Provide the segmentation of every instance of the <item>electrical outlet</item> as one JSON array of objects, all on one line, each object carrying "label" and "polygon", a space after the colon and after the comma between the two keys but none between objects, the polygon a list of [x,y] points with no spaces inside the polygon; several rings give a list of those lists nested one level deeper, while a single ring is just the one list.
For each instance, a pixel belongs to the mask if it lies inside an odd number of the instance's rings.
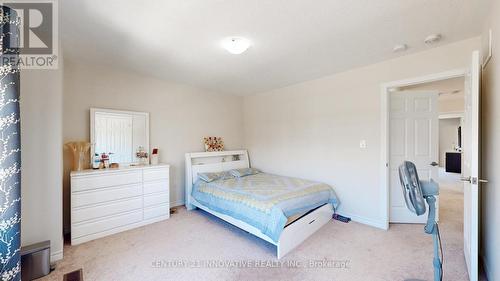
[{"label": "electrical outlet", "polygon": [[367,147],[367,145],[366,140],[361,140],[359,146],[361,147],[359,148],[366,149]]}]

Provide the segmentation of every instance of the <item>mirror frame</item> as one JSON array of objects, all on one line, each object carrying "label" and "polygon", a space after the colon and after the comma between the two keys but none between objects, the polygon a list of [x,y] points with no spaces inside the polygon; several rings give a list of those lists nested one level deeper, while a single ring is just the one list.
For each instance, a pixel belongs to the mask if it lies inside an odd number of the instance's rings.
[{"label": "mirror frame", "polygon": [[[150,117],[148,112],[130,111],[124,110],[120,110],[101,108],[96,108],[92,107],[94,108],[90,108],[90,142],[91,146],[90,163],[90,167],[92,167],[92,162],[94,154],[95,146],[95,113],[101,112],[105,113],[126,114],[138,116],[146,116],[146,145],[144,148],[148,154],[148,160],[150,156],[150,130],[149,121]],[[137,162],[133,162],[129,163],[119,163],[127,166],[133,164],[137,164]]]}]

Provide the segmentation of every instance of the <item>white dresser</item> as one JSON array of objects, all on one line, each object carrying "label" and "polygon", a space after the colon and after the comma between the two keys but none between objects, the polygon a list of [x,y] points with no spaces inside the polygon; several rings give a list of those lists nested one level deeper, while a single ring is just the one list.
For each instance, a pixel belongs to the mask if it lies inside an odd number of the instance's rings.
[{"label": "white dresser", "polygon": [[169,165],[153,165],[151,166],[140,166],[101,170],[88,170],[71,173],[71,244],[75,245],[98,238],[134,228],[169,218]]}]

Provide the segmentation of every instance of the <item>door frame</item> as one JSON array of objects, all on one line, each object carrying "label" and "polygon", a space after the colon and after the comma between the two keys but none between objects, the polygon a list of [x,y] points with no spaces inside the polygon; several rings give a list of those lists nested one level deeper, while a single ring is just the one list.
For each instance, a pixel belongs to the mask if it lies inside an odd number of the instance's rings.
[{"label": "door frame", "polygon": [[463,68],[412,78],[388,82],[381,84],[381,159],[380,168],[382,192],[381,209],[384,210],[383,214],[386,231],[389,229],[390,199],[390,191],[389,168],[388,170],[390,148],[389,139],[390,130],[389,121],[390,121],[389,114],[390,107],[389,106],[389,97],[391,88],[403,87],[449,79],[454,78],[465,77],[469,70],[468,68]]}]

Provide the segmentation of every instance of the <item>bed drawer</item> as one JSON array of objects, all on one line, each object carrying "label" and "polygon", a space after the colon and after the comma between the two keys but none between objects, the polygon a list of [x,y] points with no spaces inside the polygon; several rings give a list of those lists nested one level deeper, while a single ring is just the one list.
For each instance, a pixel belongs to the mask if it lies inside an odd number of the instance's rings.
[{"label": "bed drawer", "polygon": [[79,207],[94,204],[110,201],[134,197],[142,195],[142,184],[133,184],[131,185],[126,185],[118,187],[103,188],[102,190],[83,191],[81,192],[72,193],[71,199],[71,203],[72,207]]},{"label": "bed drawer", "polygon": [[169,188],[169,184],[168,180],[157,180],[159,181],[145,182],[144,185],[144,192],[145,196],[147,194],[162,192],[168,192]]},{"label": "bed drawer", "polygon": [[142,183],[142,171],[138,170],[139,171],[129,171],[112,173],[95,176],[81,176],[72,178],[71,183],[71,192],[95,189],[106,187],[118,186],[123,185],[138,183]]},{"label": "bed drawer", "polygon": [[74,209],[71,215],[72,221],[76,223],[84,221],[98,218],[121,213],[143,208],[142,196],[133,198],[135,199],[118,201],[111,203],[99,205],[95,205],[88,207],[78,208],[80,209]]},{"label": "bed drawer", "polygon": [[92,234],[101,232],[115,228],[139,222],[142,220],[143,214],[142,210],[140,210],[120,215],[104,218],[103,219],[91,222],[76,224],[72,226],[71,233],[72,239]]},{"label": "bed drawer", "polygon": [[144,181],[146,182],[150,181],[163,180],[168,180],[169,178],[169,168],[167,167],[160,167],[156,168],[152,168],[144,169],[143,173]]},{"label": "bed drawer", "polygon": [[159,193],[146,196],[144,196],[144,207],[147,207],[162,204],[168,204],[169,202],[169,196],[168,192],[164,192],[166,193]]},{"label": "bed drawer", "polygon": [[308,225],[308,227],[314,227],[317,223],[322,224],[326,219],[326,221],[331,220],[331,216],[333,212],[333,208],[332,208],[331,204],[326,204],[322,206],[315,209],[307,214],[304,215],[287,225],[286,227],[290,227],[295,226],[300,224],[304,225]]},{"label": "bed drawer", "polygon": [[144,210],[144,218],[145,220],[154,218],[162,216],[169,216],[170,212],[169,204],[164,204],[166,205],[162,205],[146,208]]}]

